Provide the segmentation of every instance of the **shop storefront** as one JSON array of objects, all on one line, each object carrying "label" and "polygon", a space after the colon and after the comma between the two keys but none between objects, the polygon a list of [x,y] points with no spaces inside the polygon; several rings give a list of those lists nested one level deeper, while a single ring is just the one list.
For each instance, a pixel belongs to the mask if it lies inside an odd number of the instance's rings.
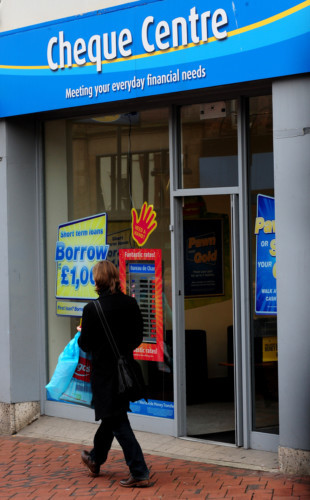
[{"label": "shop storefront", "polygon": [[[51,400],[43,389],[55,370],[59,354],[75,335],[84,303],[93,299],[91,268],[96,260],[106,258],[118,265],[124,290],[138,299],[144,318],[144,340],[135,355],[143,370],[149,390],[149,401],[133,402],[130,417],[135,429],[193,439],[275,451],[279,447],[309,451],[307,425],[296,442],[290,442],[285,391],[295,392],[285,373],[290,347],[286,352],[288,333],[287,283],[285,258],[288,239],[284,217],[290,170],[285,159],[296,155],[293,130],[306,130],[302,100],[310,88],[308,59],[310,2],[260,2],[259,6],[237,2],[189,2],[155,1],[134,3],[5,33],[1,35],[1,94],[9,97],[0,101],[7,152],[14,156],[17,172],[22,168],[23,154],[30,171],[20,178],[32,184],[34,193],[24,211],[37,214],[30,220],[32,241],[27,243],[21,228],[14,240],[17,244],[23,239],[26,250],[35,249],[29,261],[33,262],[33,301],[39,296],[30,337],[38,345],[36,353],[31,355],[39,375],[36,388],[24,399],[21,393],[9,402],[40,401],[43,414],[93,422],[94,414],[88,406]],[[304,309],[300,317],[299,345],[309,349],[303,326]],[[308,373],[307,363],[300,362],[300,376]],[[295,281],[303,289],[300,275]],[[294,102],[296,107],[282,108]]]}]

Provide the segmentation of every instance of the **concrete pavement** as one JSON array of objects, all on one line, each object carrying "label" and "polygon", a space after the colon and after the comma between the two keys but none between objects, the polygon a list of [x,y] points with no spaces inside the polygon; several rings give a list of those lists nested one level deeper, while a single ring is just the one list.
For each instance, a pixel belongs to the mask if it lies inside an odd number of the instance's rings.
[{"label": "concrete pavement", "polygon": [[[247,450],[230,445],[226,446],[173,437],[171,436],[154,434],[145,432],[135,431],[138,440],[144,452],[167,457],[185,459],[214,464],[268,471],[278,471],[278,457],[277,453],[254,450]],[[19,436],[24,436],[38,438],[49,439],[56,441],[75,443],[92,447],[93,437],[98,426],[98,424],[54,417],[43,416],[19,432]],[[112,449],[120,450],[118,443],[114,439]]]}]

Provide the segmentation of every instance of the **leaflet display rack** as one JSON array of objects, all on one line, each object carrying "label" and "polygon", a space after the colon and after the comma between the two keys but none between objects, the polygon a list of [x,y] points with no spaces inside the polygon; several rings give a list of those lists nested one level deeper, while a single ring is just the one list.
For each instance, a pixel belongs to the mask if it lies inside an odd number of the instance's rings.
[{"label": "leaflet display rack", "polygon": [[155,303],[155,265],[144,262],[140,263],[129,264],[129,273],[130,295],[136,298],[142,313],[144,325],[143,334],[143,341],[145,342],[156,343],[156,326]]},{"label": "leaflet display rack", "polygon": [[119,254],[119,261],[120,279],[123,291],[136,299],[140,308],[143,318],[144,325],[143,334],[143,342],[134,352],[135,359],[155,361],[163,361],[163,318],[162,295],[162,270],[161,249],[120,249]]}]

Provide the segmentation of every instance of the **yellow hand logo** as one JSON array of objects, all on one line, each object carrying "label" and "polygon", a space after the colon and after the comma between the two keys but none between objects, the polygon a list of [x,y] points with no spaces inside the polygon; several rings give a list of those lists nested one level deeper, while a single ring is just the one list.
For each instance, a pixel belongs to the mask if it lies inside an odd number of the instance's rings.
[{"label": "yellow hand logo", "polygon": [[143,246],[146,242],[151,233],[154,231],[157,226],[157,222],[155,221],[156,213],[153,209],[153,205],[149,205],[145,201],[140,212],[140,217],[138,218],[137,210],[133,208],[131,212],[132,214],[132,236],[133,238],[139,246]]}]

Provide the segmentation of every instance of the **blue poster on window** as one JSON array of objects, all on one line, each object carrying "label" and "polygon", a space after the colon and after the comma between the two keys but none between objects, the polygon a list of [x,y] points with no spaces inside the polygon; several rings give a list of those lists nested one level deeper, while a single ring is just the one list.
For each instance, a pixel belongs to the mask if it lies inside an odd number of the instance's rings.
[{"label": "blue poster on window", "polygon": [[256,236],[256,272],[255,305],[255,313],[263,315],[270,314],[277,315],[277,297],[276,274],[276,247],[275,224],[275,205],[274,198],[262,195],[257,195],[257,216],[255,222],[255,227],[254,231]]},{"label": "blue poster on window", "polygon": [[184,275],[185,297],[202,297],[224,295],[224,273],[223,264],[224,260],[223,249],[223,220],[219,219],[204,219],[194,220],[184,220],[183,228],[184,252]]},{"label": "blue poster on window", "polygon": [[170,419],[174,419],[174,403],[165,401],[153,400],[149,399],[148,401],[142,400],[132,403],[130,403],[130,409],[133,413],[141,415],[153,416],[157,417]]}]

